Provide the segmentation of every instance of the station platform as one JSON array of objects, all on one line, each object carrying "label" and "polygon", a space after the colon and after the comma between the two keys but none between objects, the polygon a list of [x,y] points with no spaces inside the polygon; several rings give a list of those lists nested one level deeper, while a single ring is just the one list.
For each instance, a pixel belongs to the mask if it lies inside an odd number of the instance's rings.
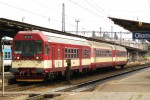
[{"label": "station platform", "polygon": [[[80,93],[73,92],[57,93],[59,94],[63,94],[60,96],[58,96],[51,99],[49,100],[149,100],[150,96],[150,68],[146,69],[145,70],[135,74],[133,74],[122,79],[117,79],[98,86],[92,91],[88,92],[78,92]],[[8,97],[7,98],[8,93],[9,95],[12,94],[12,95],[16,94],[21,95],[34,94],[41,94],[43,93],[31,92],[24,91],[22,92],[17,93],[13,92],[12,93],[8,92],[9,93],[5,92],[5,94],[6,96],[0,96],[0,100],[12,100],[12,98]],[[130,67],[138,65],[142,65],[141,64],[133,62],[129,63],[128,64],[126,67]],[[5,78],[12,78],[13,76],[11,73],[7,72],[5,74]],[[143,64],[149,64],[150,62],[150,61],[146,62],[141,63]],[[1,80],[1,74],[0,76],[0,82]],[[44,93],[42,94],[47,94],[45,93]]]},{"label": "station platform", "polygon": [[94,91],[90,92],[70,93],[72,94],[67,95],[63,95],[59,97],[57,97],[51,100],[59,99],[62,100],[149,100],[150,98],[150,68],[148,68],[143,71],[137,73],[130,76],[128,76],[122,79],[116,79],[116,80],[105,83],[96,87]]},{"label": "station platform", "polygon": [[[14,79],[14,75],[12,73],[8,72],[4,72],[4,79],[5,85],[9,84],[11,80],[12,81]],[[1,88],[2,80],[2,74],[0,74],[0,86]]]}]

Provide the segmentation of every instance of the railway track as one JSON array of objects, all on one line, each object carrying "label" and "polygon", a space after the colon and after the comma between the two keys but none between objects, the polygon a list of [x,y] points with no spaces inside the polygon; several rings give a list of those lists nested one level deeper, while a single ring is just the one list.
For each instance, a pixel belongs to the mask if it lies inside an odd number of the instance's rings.
[{"label": "railway track", "polygon": [[[5,86],[4,88],[5,90],[18,87],[20,85],[18,84],[13,84],[11,85]],[[2,90],[2,87],[0,87],[0,90]]]},{"label": "railway track", "polygon": [[[46,86],[47,83],[17,83],[19,84],[16,83],[14,84],[8,85],[4,87],[6,93],[7,92],[15,92],[29,90],[37,87],[41,87],[42,85]],[[2,87],[0,87],[0,90],[2,90]]]},{"label": "railway track", "polygon": [[[16,92],[21,91],[30,90],[44,86],[47,86],[59,83],[63,80],[57,81],[58,80],[53,80],[50,82],[39,82],[41,83],[37,82],[33,83],[34,82],[29,83],[25,82],[20,83],[14,82],[4,87],[6,93],[7,92],[13,92],[11,91]],[[0,91],[2,91],[2,87],[0,87]]]},{"label": "railway track", "polygon": [[100,84],[107,82],[116,78],[117,78],[121,77],[125,75],[132,74],[135,72],[140,71],[144,69],[149,68],[149,66],[147,65],[143,65],[145,66],[140,66],[134,67],[118,70],[114,72],[110,72],[110,73],[98,79],[90,81],[75,85],[71,85],[63,87],[59,87],[54,89],[49,90],[47,93],[49,93],[49,95],[47,94],[43,95],[45,94],[39,95],[30,95],[28,99],[26,100],[43,100],[45,98],[52,98],[56,96],[58,96],[61,94],[53,94],[53,92],[77,92],[90,91],[94,89],[96,89],[94,88]]},{"label": "railway track", "polygon": [[103,82],[107,82],[116,78],[118,78],[128,74],[132,74],[134,72],[140,71],[146,68],[149,68],[149,66],[143,66],[145,67],[142,66],[138,66],[140,67],[128,68],[124,70],[118,71],[117,71],[113,73],[113,72],[109,74],[106,76],[104,76],[98,79],[90,81],[80,84],[79,84],[75,86],[70,87],[65,89],[60,90],[59,92],[80,92],[92,90],[97,86],[100,84],[105,83]]},{"label": "railway track", "polygon": [[23,91],[28,90],[39,87],[40,86],[42,85],[40,84],[26,84],[28,85],[24,84],[18,84],[20,85],[16,85],[16,87],[6,89],[5,91],[7,92],[18,91]]}]

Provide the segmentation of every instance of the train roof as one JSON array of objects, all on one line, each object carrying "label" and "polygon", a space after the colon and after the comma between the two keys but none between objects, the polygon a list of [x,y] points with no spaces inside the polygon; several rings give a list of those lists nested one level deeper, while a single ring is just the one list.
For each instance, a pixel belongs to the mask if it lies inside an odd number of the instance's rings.
[{"label": "train roof", "polygon": [[96,48],[94,47],[98,48],[107,49],[119,50],[122,51],[126,51],[126,48],[122,47],[123,46],[118,46],[105,43],[96,42],[92,41],[89,41],[90,45],[91,43],[92,48]]},{"label": "train roof", "polygon": [[92,41],[89,41],[89,43],[90,43],[92,48],[96,48],[94,47],[105,49],[112,49],[112,45],[105,43],[96,42]]},{"label": "train roof", "polygon": [[[32,30],[34,31],[19,31],[18,34],[30,34],[28,33],[33,34],[39,34],[41,38],[45,41],[51,42],[54,43],[52,42],[56,43],[69,44],[75,45],[90,46],[90,45],[87,41],[86,39],[83,39],[75,37],[67,36],[53,33],[49,32],[40,31],[36,30]],[[19,36],[20,35],[16,36],[13,38],[21,39]]]},{"label": "train roof", "polygon": [[115,45],[116,50],[127,51],[125,47],[119,46],[117,46]]},{"label": "train roof", "polygon": [[84,39],[73,37],[61,35],[52,33],[44,32],[43,31],[44,34],[47,38],[49,42],[61,43],[66,44],[79,45],[86,46],[90,46],[90,45],[86,39]]}]

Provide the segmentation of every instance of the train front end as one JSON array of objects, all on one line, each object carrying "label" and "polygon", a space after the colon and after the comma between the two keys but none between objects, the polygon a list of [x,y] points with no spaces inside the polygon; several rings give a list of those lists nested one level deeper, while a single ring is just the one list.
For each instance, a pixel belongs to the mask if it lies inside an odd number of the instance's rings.
[{"label": "train front end", "polygon": [[47,39],[42,32],[36,31],[38,32],[30,31],[20,31],[14,38],[12,45],[12,67],[10,71],[14,74],[14,76],[16,79],[16,81],[27,81],[31,82],[36,81],[43,81],[45,76],[45,67],[48,67],[46,61],[48,60],[45,53],[45,48],[48,43]]}]

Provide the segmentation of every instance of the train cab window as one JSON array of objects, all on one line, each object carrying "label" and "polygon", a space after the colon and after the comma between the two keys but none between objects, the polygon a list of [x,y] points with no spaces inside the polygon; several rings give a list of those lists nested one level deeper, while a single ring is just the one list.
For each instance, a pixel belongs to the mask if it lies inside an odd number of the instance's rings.
[{"label": "train cab window", "polygon": [[35,44],[34,41],[28,40],[23,40],[22,43],[22,55],[23,59],[25,57],[34,57],[35,52],[34,47]]},{"label": "train cab window", "polygon": [[35,54],[42,54],[42,41],[35,41],[34,47],[35,49]]},{"label": "train cab window", "polygon": [[22,44],[21,46],[22,42],[23,41],[14,41],[14,53],[17,54],[22,54]]},{"label": "train cab window", "polygon": [[47,54],[49,54],[49,49],[50,51],[49,46],[47,43],[45,46],[45,54],[49,55]]}]

